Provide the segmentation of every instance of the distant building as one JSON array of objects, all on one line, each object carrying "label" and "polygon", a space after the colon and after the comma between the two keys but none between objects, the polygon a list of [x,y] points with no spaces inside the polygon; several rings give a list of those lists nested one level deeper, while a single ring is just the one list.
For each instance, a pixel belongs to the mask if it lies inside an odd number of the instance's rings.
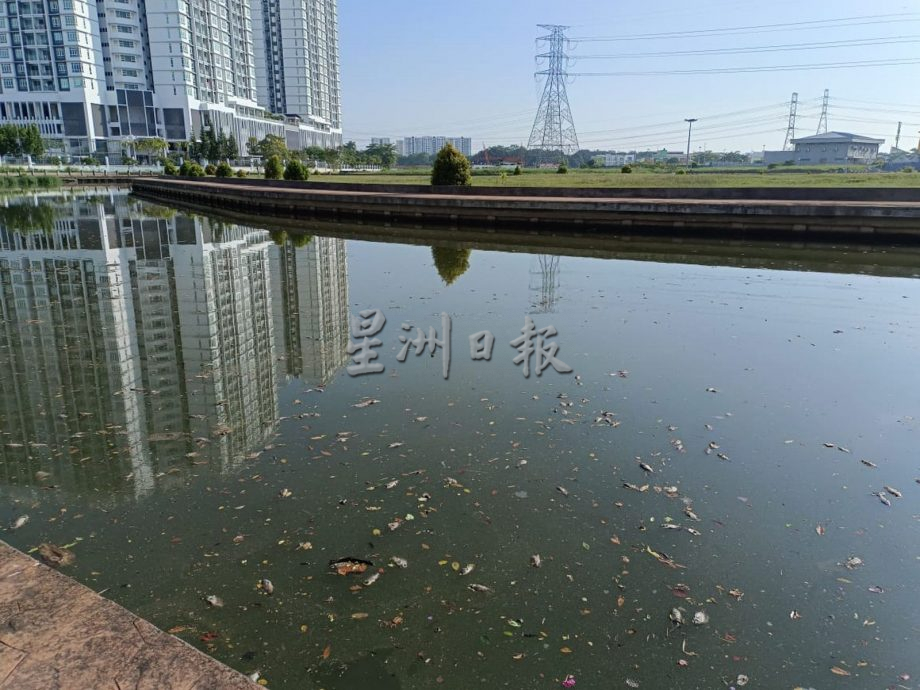
[{"label": "distant building", "polygon": [[878,158],[880,146],[884,143],[884,139],[878,139],[842,132],[829,132],[802,138],[794,139],[795,151],[791,154],[795,163],[799,165],[816,164],[863,164],[870,163]]},{"label": "distant building", "polygon": [[377,146],[378,145],[389,145],[392,143],[390,138],[387,137],[383,138],[371,138],[371,145]]},{"label": "distant building", "polygon": [[604,167],[619,167],[636,162],[636,152],[624,153],[617,152],[604,154],[593,157],[595,164]]},{"label": "distant building", "polygon": [[424,136],[419,137],[407,137],[397,141],[397,153],[401,156],[410,156],[422,153],[430,155],[437,154],[446,144],[450,143],[467,157],[472,156],[472,138],[466,137]]}]

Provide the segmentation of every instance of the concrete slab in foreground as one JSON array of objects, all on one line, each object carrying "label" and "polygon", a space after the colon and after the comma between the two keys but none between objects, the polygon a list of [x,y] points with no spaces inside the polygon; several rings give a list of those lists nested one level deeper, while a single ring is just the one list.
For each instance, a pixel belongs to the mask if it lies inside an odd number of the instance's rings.
[{"label": "concrete slab in foreground", "polygon": [[0,690],[252,690],[260,687],[245,677],[74,581],[0,541]]}]

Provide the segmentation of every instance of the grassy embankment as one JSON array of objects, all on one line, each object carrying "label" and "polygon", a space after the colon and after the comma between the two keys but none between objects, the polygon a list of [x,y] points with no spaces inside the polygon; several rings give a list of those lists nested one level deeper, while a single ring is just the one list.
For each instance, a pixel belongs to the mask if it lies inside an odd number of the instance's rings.
[{"label": "grassy embankment", "polygon": [[[572,169],[566,174],[559,174],[551,170],[526,170],[522,175],[476,172],[473,177],[473,186],[546,187],[595,187],[628,188],[658,187],[679,188],[759,187],[865,187],[920,188],[920,173],[844,172],[832,172],[827,169],[789,170],[726,172],[695,171],[688,173],[641,171],[625,174],[617,170]],[[416,168],[377,173],[357,173],[330,175],[312,175],[309,180],[317,182],[339,182],[381,184],[405,184],[428,185],[430,181],[428,170]]]}]

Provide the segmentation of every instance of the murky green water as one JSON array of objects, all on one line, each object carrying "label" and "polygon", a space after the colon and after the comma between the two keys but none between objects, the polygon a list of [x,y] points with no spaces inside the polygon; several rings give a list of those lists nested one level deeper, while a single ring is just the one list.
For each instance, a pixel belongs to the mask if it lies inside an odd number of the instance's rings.
[{"label": "murky green water", "polygon": [[[247,674],[259,671],[272,688],[553,688],[571,674],[580,688],[706,688],[737,687],[918,687],[920,549],[920,285],[913,275],[911,254],[771,248],[763,269],[747,245],[663,249],[641,261],[519,252],[439,250],[408,243],[379,243],[320,236],[294,247],[282,234],[172,211],[110,193],[43,198],[41,211],[15,208],[2,214],[0,265],[0,524],[31,518],[1,538],[26,551],[45,541],[71,546],[78,558],[66,573]],[[526,318],[557,329],[558,355],[575,373],[524,377],[511,346]],[[379,353],[382,375],[347,376],[348,316],[373,307],[388,317]],[[442,351],[397,362],[402,324],[441,329],[441,312],[453,318],[450,379],[442,378]],[[468,336],[486,329],[496,336],[491,361],[472,361]],[[364,575],[338,576],[328,561],[348,556],[374,563]],[[261,577],[274,583],[271,597],[258,588]],[[704,626],[689,622],[698,610],[709,616]],[[669,620],[679,606],[684,625]]]}]

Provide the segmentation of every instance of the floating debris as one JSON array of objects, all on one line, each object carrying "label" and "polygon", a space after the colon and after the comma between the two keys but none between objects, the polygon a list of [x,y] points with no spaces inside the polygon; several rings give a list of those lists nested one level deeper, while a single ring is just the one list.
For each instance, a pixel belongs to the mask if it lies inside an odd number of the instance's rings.
[{"label": "floating debris", "polygon": [[542,564],[542,560],[540,554],[533,554],[530,559],[530,564],[532,567],[539,568]]},{"label": "floating debris", "polygon": [[460,575],[463,576],[469,575],[475,568],[475,564],[470,563],[464,566],[460,571]]},{"label": "floating debris", "polygon": [[864,564],[864,561],[860,557],[856,556],[849,556],[843,565],[848,569],[853,570],[858,568]]},{"label": "floating debris", "polygon": [[366,586],[371,586],[380,578],[381,574],[380,572],[376,572],[365,579],[363,584]]},{"label": "floating debris", "polygon": [[292,496],[292,491],[287,488],[283,488],[279,493],[279,497],[282,498],[288,498]]},{"label": "floating debris", "polygon": [[76,559],[75,554],[68,549],[60,547],[50,543],[43,543],[38,546],[37,551],[43,562],[52,567],[64,567],[72,564]]},{"label": "floating debris", "polygon": [[402,569],[408,568],[408,561],[405,559],[397,556],[393,556],[390,560],[391,560],[393,564]]},{"label": "floating debris", "polygon": [[467,590],[468,589],[475,592],[484,593],[488,593],[492,592],[491,588],[481,584],[472,583],[467,586]]},{"label": "floating debris", "polygon": [[707,624],[710,620],[708,614],[703,611],[697,611],[693,616],[692,621],[694,625],[703,625]]},{"label": "floating debris", "polygon": [[347,557],[336,560],[330,561],[329,567],[339,575],[343,576],[351,574],[362,574],[374,563],[360,559]]},{"label": "floating debris", "polygon": [[268,595],[272,595],[274,591],[274,587],[272,582],[266,578],[261,579],[259,584],[259,588]]},{"label": "floating debris", "polygon": [[212,594],[205,597],[205,601],[211,606],[216,608],[220,608],[224,606],[224,602],[221,598],[217,596]]}]

